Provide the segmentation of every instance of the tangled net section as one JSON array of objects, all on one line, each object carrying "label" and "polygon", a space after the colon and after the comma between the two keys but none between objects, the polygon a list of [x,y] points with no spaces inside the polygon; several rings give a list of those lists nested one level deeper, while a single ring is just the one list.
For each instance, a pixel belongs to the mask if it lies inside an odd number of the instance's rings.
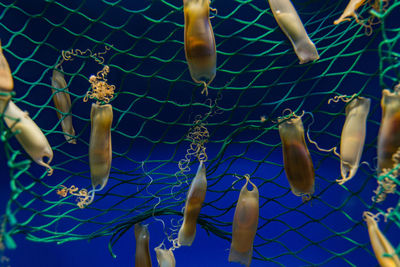
[{"label": "tangled net section", "polygon": [[[163,227],[169,240],[176,239],[183,212],[186,194],[199,162],[203,160],[207,170],[207,194],[197,222],[206,232],[225,240],[228,248],[232,232],[232,219],[240,189],[247,172],[260,192],[260,214],[257,233],[254,242],[253,259],[281,266],[340,264],[359,265],[359,259],[374,259],[362,213],[385,214],[383,233],[400,234],[399,206],[398,153],[393,168],[378,174],[375,169],[377,136],[379,128],[381,91],[386,88],[392,90],[400,82],[400,29],[397,15],[400,11],[400,1],[374,1],[357,9],[361,23],[354,21],[332,24],[342,13],[348,1],[293,1],[301,19],[320,56],[319,60],[300,65],[291,45],[276,23],[267,0],[241,1],[212,0],[211,6],[217,10],[211,20],[214,32],[217,52],[217,71],[206,96],[201,94],[203,86],[192,81],[185,58],[183,34],[184,24],[182,1],[161,0],[157,1],[82,1],[70,3],[66,1],[42,1],[33,5],[28,1],[1,1],[0,33],[2,46],[14,78],[13,101],[32,118],[46,136],[54,152],[52,177],[47,176],[45,170],[31,161],[2,119],[0,128],[9,175],[11,195],[5,210],[1,241],[9,248],[15,247],[12,237],[22,233],[31,241],[60,243],[110,236],[110,250],[121,236],[140,222],[155,222],[154,227]],[[315,122],[307,132],[320,147],[339,147],[341,130],[345,119],[345,102],[327,104],[328,100],[338,96],[354,94],[371,98],[371,111],[367,121],[367,134],[362,159],[370,164],[361,164],[356,176],[341,186],[335,181],[340,178],[340,159],[332,153],[321,151],[307,141],[315,171],[315,193],[307,204],[292,194],[284,171],[277,119],[287,107],[299,115],[303,110],[312,114]],[[94,102],[112,105],[114,117],[112,124],[112,164],[108,184],[96,196],[91,204],[83,207],[76,205],[88,197],[91,187],[89,164],[90,108]],[[76,133],[76,145],[66,142],[52,99],[51,74],[61,63],[71,101],[71,110],[62,116],[71,115]],[[312,121],[305,115],[303,122],[305,130]]]}]

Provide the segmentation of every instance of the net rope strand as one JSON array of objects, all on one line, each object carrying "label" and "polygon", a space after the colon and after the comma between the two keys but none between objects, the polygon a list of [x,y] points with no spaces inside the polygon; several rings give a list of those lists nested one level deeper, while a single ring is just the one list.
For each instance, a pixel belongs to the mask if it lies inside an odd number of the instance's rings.
[{"label": "net rope strand", "polygon": [[[78,4],[55,1],[45,1],[32,7],[22,1],[9,4],[5,1],[0,3],[0,34],[3,51],[10,65],[15,85],[13,101],[32,118],[45,134],[54,151],[53,176],[49,178],[43,169],[31,161],[2,121],[0,127],[4,150],[3,160],[7,162],[11,195],[6,207],[1,241],[7,248],[15,248],[13,236],[23,233],[30,241],[62,243],[110,236],[109,249],[114,254],[113,247],[136,223],[164,221],[166,233],[173,240],[181,223],[187,190],[198,166],[197,153],[186,156],[188,151],[206,153],[208,191],[197,224],[207,232],[226,241],[226,249],[230,245],[233,215],[240,188],[242,174],[249,173],[260,192],[260,220],[254,246],[253,259],[285,267],[288,261],[298,265],[346,264],[357,267],[359,258],[375,260],[361,212],[384,213],[391,207],[383,232],[398,234],[400,227],[399,185],[380,205],[372,200],[379,180],[388,179],[398,186],[399,181],[391,174],[379,176],[362,164],[355,177],[343,185],[336,184],[340,174],[339,159],[308,144],[316,173],[316,189],[309,204],[292,195],[283,167],[282,152],[276,120],[287,107],[297,114],[304,110],[313,114],[315,121],[308,134],[322,147],[339,147],[341,130],[345,117],[343,102],[326,104],[332,97],[353,94],[371,98],[371,110],[368,119],[368,132],[362,160],[375,165],[377,133],[379,128],[381,89],[392,89],[400,80],[400,30],[396,16],[400,9],[400,0],[390,1],[386,8],[372,9],[369,3],[356,10],[365,24],[374,15],[371,35],[366,36],[366,28],[353,20],[333,25],[349,1],[292,1],[321,57],[317,62],[300,65],[291,45],[276,23],[266,0],[232,0],[228,7],[225,0],[212,0],[212,7],[216,9],[211,20],[217,45],[217,75],[208,88],[208,96],[201,95],[202,86],[192,81],[185,60],[183,38],[184,21],[182,4],[172,0],[115,2],[97,1],[95,6],[88,0]],[[59,196],[56,191],[73,186],[90,191],[91,186],[88,156],[90,129],[90,108],[94,100],[83,101],[91,87],[88,79],[102,70],[104,66],[108,66],[107,81],[113,85],[113,97],[108,99],[115,113],[112,128],[113,156],[111,173],[107,186],[95,196],[94,201],[83,209],[78,208],[75,195]],[[62,51],[75,52],[74,59],[62,62],[62,67],[72,101],[72,115],[78,145],[67,144],[53,103],[50,79],[53,70],[62,61]],[[305,128],[312,122],[306,116],[303,122]],[[189,135],[198,127],[200,136]],[[291,238],[301,240],[297,245],[290,243]],[[183,159],[185,169],[180,171],[179,164]],[[92,55],[101,55],[101,60],[95,61]],[[162,227],[159,222],[153,227]],[[108,47],[106,55],[101,53]]]}]

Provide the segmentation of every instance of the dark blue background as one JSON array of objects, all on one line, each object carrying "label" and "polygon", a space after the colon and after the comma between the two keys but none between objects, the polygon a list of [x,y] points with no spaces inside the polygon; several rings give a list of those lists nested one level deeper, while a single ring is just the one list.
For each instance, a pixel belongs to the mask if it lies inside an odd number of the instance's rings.
[{"label": "dark blue background", "polygon": [[[325,261],[333,255],[328,250],[340,253],[359,266],[372,266],[376,264],[370,247],[366,228],[360,216],[370,201],[376,182],[370,167],[363,164],[355,178],[341,187],[334,182],[340,176],[338,159],[318,151],[309,143],[316,170],[316,199],[310,204],[301,204],[301,200],[290,193],[283,169],[279,135],[277,129],[261,134],[263,127],[274,127],[273,121],[287,108],[313,112],[316,122],[311,128],[311,135],[323,148],[338,145],[341,128],[344,121],[344,103],[326,105],[327,99],[336,94],[352,94],[360,91],[372,99],[371,113],[368,119],[367,141],[363,157],[374,169],[376,153],[376,139],[379,127],[381,90],[377,75],[378,57],[376,49],[380,35],[364,36],[358,25],[352,22],[333,27],[333,19],[339,16],[348,1],[332,1],[331,9],[319,1],[296,1],[308,31],[317,45],[321,58],[318,63],[299,66],[290,44],[267,13],[259,14],[268,8],[267,1],[251,1],[241,4],[235,1],[217,0],[212,3],[218,10],[218,16],[212,20],[215,30],[219,54],[217,76],[210,89],[210,98],[215,99],[219,91],[223,94],[218,106],[228,111],[208,119],[211,136],[207,149],[210,159],[215,157],[226,137],[240,127],[249,127],[244,131],[235,133],[223,159],[231,158],[226,162],[209,161],[210,186],[213,191],[207,193],[206,202],[215,199],[217,190],[227,190],[227,197],[217,203],[222,207],[228,207],[237,199],[243,180],[237,183],[234,190],[229,190],[235,180],[232,174],[252,173],[254,183],[260,187],[262,225],[255,242],[259,246],[267,240],[259,249],[262,255],[286,266],[303,266],[308,264],[298,258],[307,258],[316,263]],[[193,103],[204,103],[206,98],[200,94],[201,88],[192,83],[184,60],[183,41],[183,12],[158,1],[123,1],[119,4],[130,10],[137,10],[152,5],[151,12],[142,13],[154,19],[160,19],[170,13],[160,26],[152,28],[152,23],[138,15],[130,17],[127,12],[100,1],[60,1],[65,5],[90,17],[94,21],[89,21],[78,13],[73,14],[54,1],[1,1],[0,36],[15,79],[15,92],[21,108],[26,109],[45,132],[57,130],[48,136],[50,144],[62,144],[64,140],[52,104],[49,83],[52,69],[60,57],[61,50],[73,48],[104,50],[102,41],[115,47],[104,57],[111,68],[109,81],[117,86],[117,96],[113,102],[114,114],[113,151],[119,153],[128,150],[133,163],[114,158],[112,174],[107,190],[125,178],[117,168],[142,174],[140,163],[146,160],[167,159],[178,160],[180,156],[172,156],[173,152],[184,153],[189,142],[182,142],[177,145],[159,144],[151,151],[152,143],[145,139],[157,140],[162,132],[167,134],[162,141],[177,141],[186,133],[195,115],[207,112],[207,108]],[[108,236],[86,241],[76,241],[58,245],[26,241],[23,233],[13,236],[19,248],[5,251],[11,266],[134,266],[135,241],[133,227],[118,241],[113,250],[117,257],[113,259],[107,249]],[[86,154],[89,137],[89,115],[91,102],[83,104],[82,99],[89,87],[87,77],[100,69],[92,61],[77,60],[63,64],[72,95],[75,130],[80,133],[77,145],[72,147],[64,144],[62,148],[74,155]],[[211,235],[198,226],[194,245],[174,250],[178,266],[239,266],[228,261],[230,242]],[[148,219],[153,266],[157,266],[153,247],[158,246],[165,238],[162,224],[154,219]],[[0,165],[2,179],[0,207],[5,207],[10,194],[8,168],[2,155]],[[397,246],[399,231],[390,223],[381,228],[390,232],[389,239]],[[60,183],[65,173],[57,169],[53,176],[44,178],[52,185]],[[165,124],[149,119],[154,113],[161,122],[177,122],[173,129],[164,131]],[[324,266],[337,266],[345,263],[341,257],[334,257]],[[69,167],[73,171],[87,170],[87,163],[81,162]],[[254,260],[251,266],[278,266],[274,263]],[[52,164],[60,164],[65,158],[57,150]],[[91,182],[77,178],[66,182],[86,186]],[[175,173],[178,167],[173,163],[162,169],[167,173]],[[170,100],[161,114],[157,112],[161,105],[152,98],[162,101]],[[254,39],[265,33],[264,25],[277,30],[259,39]],[[124,25],[123,30],[112,30],[104,24]],[[237,19],[250,21],[249,27],[237,33],[243,26]],[[109,197],[92,205],[105,208]],[[115,130],[121,130],[137,138],[127,139]],[[302,82],[294,86],[292,82],[299,78],[299,73],[305,73]],[[40,175],[43,170],[33,164],[30,170]],[[216,212],[208,206],[202,209],[203,215]],[[268,121],[264,126],[257,121],[264,114]],[[390,197],[382,208],[396,202],[395,197]],[[215,179],[225,169],[227,174],[217,183]],[[274,40],[276,47],[263,55],[272,45],[265,40]],[[364,48],[363,57],[350,54]],[[263,165],[242,158],[265,160]],[[250,142],[247,146],[237,142],[254,140],[265,143]],[[234,208],[223,219],[232,220]],[[157,164],[151,163],[144,166],[147,172]],[[121,115],[126,108],[133,112],[125,117]],[[288,231],[285,222],[300,232]],[[173,216],[163,216],[167,226]],[[148,36],[161,42],[157,44],[148,40]],[[24,203],[30,196],[22,196],[19,200]],[[276,214],[282,214],[275,220],[268,220]],[[277,68],[264,69],[270,63]],[[310,121],[306,114],[305,125],[309,126]],[[292,253],[286,254],[285,244]],[[120,192],[130,190],[120,186]],[[12,140],[13,147],[18,148],[18,144]],[[235,6],[239,11],[231,14]],[[181,1],[172,4],[180,7]],[[212,170],[219,163],[220,169]],[[58,199],[53,193],[49,198]],[[223,229],[230,232],[230,225]],[[354,243],[343,238],[348,236]],[[162,62],[171,59],[167,65]],[[243,90],[251,81],[251,86]],[[256,125],[255,130],[248,125]],[[346,75],[339,74],[348,70]],[[5,7],[14,3],[14,7]]]}]

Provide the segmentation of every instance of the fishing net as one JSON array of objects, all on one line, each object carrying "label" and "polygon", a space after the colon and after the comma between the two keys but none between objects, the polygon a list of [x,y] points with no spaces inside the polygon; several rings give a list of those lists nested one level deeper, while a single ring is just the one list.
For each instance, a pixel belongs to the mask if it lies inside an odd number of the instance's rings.
[{"label": "fishing net", "polygon": [[[13,100],[22,110],[26,110],[46,136],[54,151],[53,176],[47,176],[46,169],[32,162],[2,121],[1,128],[4,153],[2,160],[6,161],[9,174],[11,194],[2,225],[4,244],[11,249],[16,246],[12,236],[23,233],[30,241],[59,243],[110,236],[110,250],[121,236],[139,222],[164,220],[166,236],[175,238],[181,222],[186,193],[197,168],[199,155],[206,159],[208,191],[197,225],[211,234],[226,240],[226,249],[231,239],[232,219],[239,192],[245,181],[244,175],[248,173],[260,192],[260,218],[254,245],[253,259],[283,266],[341,264],[358,265],[360,259],[375,260],[362,215],[363,211],[387,213],[387,222],[379,225],[389,238],[399,233],[399,191],[395,189],[379,204],[376,197],[377,181],[387,178],[397,184],[394,174],[376,175],[376,144],[381,112],[380,103],[382,88],[392,89],[399,81],[400,30],[397,17],[400,11],[400,1],[391,1],[383,11],[380,1],[373,11],[369,3],[359,8],[360,24],[354,21],[333,25],[346,6],[348,1],[293,1],[309,35],[317,47],[320,57],[317,62],[300,65],[291,45],[276,23],[267,1],[215,0],[210,5],[217,10],[211,20],[217,45],[217,76],[208,89],[208,97],[201,93],[203,86],[192,81],[186,64],[183,40],[183,14],[182,1],[0,1],[0,33],[3,49],[13,74],[15,86]],[[316,191],[310,202],[303,202],[292,194],[284,172],[277,119],[287,107],[298,114],[305,110],[303,122],[312,140],[326,148],[338,146],[345,117],[345,102],[327,104],[331,97],[354,94],[371,98],[372,104],[367,123],[367,136],[362,159],[370,164],[362,164],[354,179],[340,186],[335,180],[340,178],[339,158],[332,153],[320,151],[307,141],[316,171]],[[112,168],[107,186],[96,194],[91,204],[81,209],[71,188],[91,190],[88,158],[90,127],[90,108],[94,100],[86,95],[92,88],[88,78],[108,65],[107,83],[116,87],[109,103],[113,106],[114,118],[112,126]],[[72,118],[76,134],[76,145],[66,142],[52,99],[53,93],[50,79],[54,68],[62,61],[62,51],[70,51],[72,60],[63,60],[62,67],[72,101]]]}]

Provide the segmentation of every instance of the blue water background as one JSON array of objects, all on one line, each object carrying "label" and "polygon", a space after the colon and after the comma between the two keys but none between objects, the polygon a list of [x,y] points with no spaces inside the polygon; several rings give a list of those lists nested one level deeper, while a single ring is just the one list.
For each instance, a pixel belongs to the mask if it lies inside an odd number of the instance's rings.
[{"label": "blue water background", "polygon": [[[312,257],[314,262],[321,262],[332,256],[324,248],[336,251],[354,250],[345,256],[361,266],[376,266],[372,256],[366,252],[363,246],[369,247],[367,230],[364,223],[351,224],[340,211],[329,213],[346,200],[345,211],[354,218],[361,218],[363,201],[368,202],[376,185],[369,167],[363,165],[354,179],[345,184],[351,194],[343,194],[345,189],[331,182],[340,177],[338,159],[327,161],[321,160],[328,154],[320,153],[310,145],[310,149],[317,166],[316,191],[331,208],[319,201],[302,205],[301,200],[290,193],[285,175],[280,166],[265,165],[261,166],[246,160],[236,160],[229,173],[249,174],[257,167],[256,177],[270,178],[278,176],[275,182],[282,184],[283,189],[273,183],[263,186],[259,193],[269,201],[260,210],[260,215],[269,218],[289,208],[296,209],[278,219],[300,226],[308,220],[306,214],[320,219],[324,226],[319,221],[300,227],[303,237],[291,231],[275,239],[296,251],[312,240],[316,242],[299,253],[299,257]],[[0,28],[2,43],[10,46],[6,48],[24,59],[33,53],[33,58],[47,65],[47,69],[31,61],[21,65],[21,59],[7,55],[12,71],[19,66],[18,75],[32,82],[49,83],[51,75],[51,68],[59,58],[60,51],[65,49],[93,47],[93,42],[87,38],[79,38],[50,24],[45,20],[60,23],[71,31],[100,40],[107,38],[107,43],[112,43],[121,50],[131,48],[132,54],[145,55],[152,51],[153,46],[147,45],[145,40],[139,42],[121,32],[112,31],[101,23],[94,23],[87,33],[83,31],[89,23],[78,14],[73,15],[64,21],[66,11],[50,1],[16,1],[17,9],[2,10],[1,22],[14,32],[22,31],[12,36],[5,27]],[[96,238],[90,241],[77,241],[59,245],[26,241],[23,233],[13,237],[19,248],[5,251],[11,266],[134,266],[135,241],[133,227],[118,241],[113,250],[117,258],[112,258],[107,247],[109,237]],[[285,107],[309,111],[321,109],[340,113],[341,118],[332,122],[326,113],[316,113],[314,129],[321,129],[329,123],[328,131],[340,136],[341,126],[344,121],[344,105],[340,103],[324,109],[326,91],[322,85],[332,88],[342,77],[326,77],[325,83],[314,88],[312,81],[301,84],[291,96],[300,96],[315,92],[307,98],[294,98],[283,105],[279,103],[291,86],[282,84],[279,91],[271,91],[263,104],[251,111],[245,108],[246,103],[253,104],[264,97],[264,89],[249,88],[243,97],[242,91],[228,90],[223,93],[222,107],[230,108],[240,96],[240,104],[234,113],[225,113],[210,119],[211,124],[231,117],[232,122],[256,120],[263,114],[269,119],[276,119]],[[167,82],[156,79],[140,79],[136,76],[125,77],[124,83],[120,84],[122,73],[112,70],[108,79],[119,88],[145,94],[147,92],[158,99],[165,99],[167,95],[177,103],[204,102],[205,98],[200,93],[201,88],[193,84],[187,71],[181,77],[182,82],[173,85],[170,89]],[[230,242],[211,235],[198,226],[195,241],[192,246],[179,248],[174,253],[178,266],[240,266],[235,263],[228,263]],[[379,101],[382,93],[376,76],[359,81],[356,75],[350,75],[341,81],[346,87],[339,92],[351,94],[358,91],[366,82],[365,94],[373,99],[369,119],[366,148],[362,159],[374,166],[376,158],[375,146],[380,114]],[[122,109],[131,109],[145,116],[153,115],[159,106],[147,98],[138,100],[122,93],[112,106]],[[40,105],[48,100],[51,93],[39,86],[35,87],[16,80],[15,93],[26,101]],[[148,59],[142,67],[140,60],[118,55],[110,63],[144,74],[151,74],[160,67],[160,61]],[[260,250],[265,257],[282,256],[275,260],[287,266],[304,266],[308,264],[291,255],[283,255],[286,250],[275,241],[265,243]],[[243,155],[255,159],[262,159],[269,152],[268,161],[283,164],[280,146],[270,151],[255,144]],[[153,248],[159,245],[165,237],[161,223],[149,218],[150,242],[153,266],[157,265]],[[177,51],[177,64],[173,62],[159,71],[159,76],[174,78],[183,73],[184,53],[182,49]],[[82,70],[82,76],[72,79],[70,88],[79,88],[77,94],[83,95],[88,87],[84,77],[98,71],[95,64],[87,63]],[[286,73],[281,81],[293,81],[297,76],[297,60],[286,40],[282,49],[290,51],[287,57],[279,58],[282,65],[293,64],[293,68]],[[132,144],[130,156],[139,162],[145,160],[149,151],[150,143],[140,138]],[[2,178],[0,207],[4,207],[10,195],[8,179],[8,168],[2,155],[0,163]],[[269,221],[260,234],[273,241],[276,233],[281,233],[288,228],[278,221]],[[87,1],[79,11],[95,19],[104,11],[105,6],[95,1]],[[37,120],[44,129],[51,129],[57,121],[54,110],[46,109],[39,114]],[[362,243],[358,247],[337,235],[320,244],[316,241],[333,234],[328,231],[329,226],[336,231],[349,231],[349,237]],[[102,20],[112,25],[121,25],[125,20],[119,9],[110,9]],[[225,63],[224,68],[239,70],[248,64],[248,58],[239,56]],[[378,56],[372,52],[370,57],[359,60],[358,70],[376,68]],[[234,51],[237,46],[248,45],[241,39],[232,38],[229,43],[216,38],[224,51]],[[280,73],[271,71],[259,77],[253,85],[270,85]],[[88,118],[90,103],[82,104],[80,99],[73,99],[76,114]],[[140,35],[151,24],[136,24],[134,18],[125,29],[134,34]],[[314,138],[326,148],[339,143],[328,134],[320,134]],[[228,20],[232,25],[222,22],[221,18],[215,18],[212,23],[219,23],[219,32],[230,31],[230,27],[244,27],[233,20]],[[172,49],[176,49],[176,44],[166,43],[153,55],[167,59]],[[159,114],[159,118],[170,122],[183,111],[171,106],[166,113]],[[160,145],[152,154],[159,159],[172,157],[170,147]],[[339,60],[330,68],[331,72],[343,71],[343,67],[350,67],[354,58]],[[88,121],[75,120],[75,130],[84,129],[81,139],[89,141]],[[158,127],[148,123],[141,134],[152,139],[158,138]],[[252,74],[240,74],[230,86],[245,86],[253,78]],[[113,149],[120,152],[127,148],[123,138],[113,133]],[[221,87],[233,78],[227,74],[219,72],[212,86]],[[203,108],[193,107],[185,112],[184,122],[191,122],[196,114],[205,112]],[[280,140],[277,129],[261,139],[268,144],[279,144]],[[396,246],[400,231],[391,224],[383,229],[391,233],[389,238]],[[168,6],[152,1],[159,9],[153,8],[153,17],[162,18]],[[121,122],[121,127],[139,128],[141,122],[135,117]],[[227,206],[237,199],[238,191],[232,190],[220,205]],[[228,14],[231,8],[220,0],[214,2],[220,14]],[[243,146],[233,144],[228,148],[227,155],[243,154]],[[173,39],[183,40],[183,29],[173,29],[173,25],[168,24]],[[150,3],[146,0],[141,4],[133,0],[122,5],[133,10]],[[229,174],[217,188],[229,188],[236,178]],[[165,140],[175,140],[186,130],[178,126]],[[237,140],[249,140],[257,134],[249,130],[236,136]],[[254,12],[243,7],[235,16],[254,18]],[[168,33],[166,27],[159,31],[155,28],[151,36],[158,36],[161,41]],[[353,43],[352,49],[362,48],[370,40],[366,37],[358,40],[359,44]],[[266,61],[262,58],[251,63],[253,68],[265,68]],[[217,131],[216,139],[232,131],[233,125]],[[262,43],[258,42],[248,47],[248,51],[263,51]],[[278,266],[273,263],[254,260],[251,266]],[[245,36],[257,36],[261,29],[249,27]],[[133,168],[128,163],[114,161],[113,165],[123,169]],[[334,258],[326,266],[337,266],[344,263],[341,258]],[[30,14],[41,14],[47,19],[34,19],[20,11],[25,10]],[[271,25],[270,17],[265,15],[256,22]],[[282,32],[278,31],[267,38],[286,39]],[[310,15],[304,21],[312,21],[311,5],[302,11]],[[218,145],[214,150],[211,144],[207,151],[211,157],[217,153]],[[267,1],[253,1],[256,5],[267,9]],[[309,23],[308,31],[312,33],[320,24]],[[69,7],[78,7],[81,1],[68,1]],[[82,147],[69,148],[71,153],[79,154]],[[75,71],[72,66],[81,66],[77,59],[67,71]],[[55,143],[63,138],[60,132],[56,137],[51,137]],[[177,12],[172,18],[180,17],[183,24],[183,12]],[[210,90],[211,97],[215,98],[218,93],[214,90]],[[234,185],[237,190],[242,186],[243,180]],[[19,106],[30,109],[23,100]],[[53,176],[45,179],[58,179],[57,172]],[[169,172],[174,173],[178,170],[172,166]],[[167,226],[171,217],[164,216]],[[320,68],[329,66],[329,62],[324,62]],[[263,182],[260,178],[255,180],[256,185]],[[312,69],[307,75],[312,76],[316,69]],[[269,197],[275,194],[281,197],[274,199]],[[94,48],[102,51],[102,44]],[[390,197],[389,202],[395,203],[395,199]],[[85,168],[84,164],[73,168]],[[208,192],[207,197],[212,198],[213,194]],[[319,218],[318,214],[330,214]],[[347,4],[341,1],[341,8]],[[316,47],[326,44],[322,41]],[[61,162],[61,155],[55,161]],[[23,96],[30,88],[29,95]],[[150,164],[144,168],[155,167]],[[101,204],[107,203],[106,197]],[[229,215],[233,218],[233,209]],[[314,237],[307,240],[307,235]],[[1,148],[0,155],[5,154]]]}]

